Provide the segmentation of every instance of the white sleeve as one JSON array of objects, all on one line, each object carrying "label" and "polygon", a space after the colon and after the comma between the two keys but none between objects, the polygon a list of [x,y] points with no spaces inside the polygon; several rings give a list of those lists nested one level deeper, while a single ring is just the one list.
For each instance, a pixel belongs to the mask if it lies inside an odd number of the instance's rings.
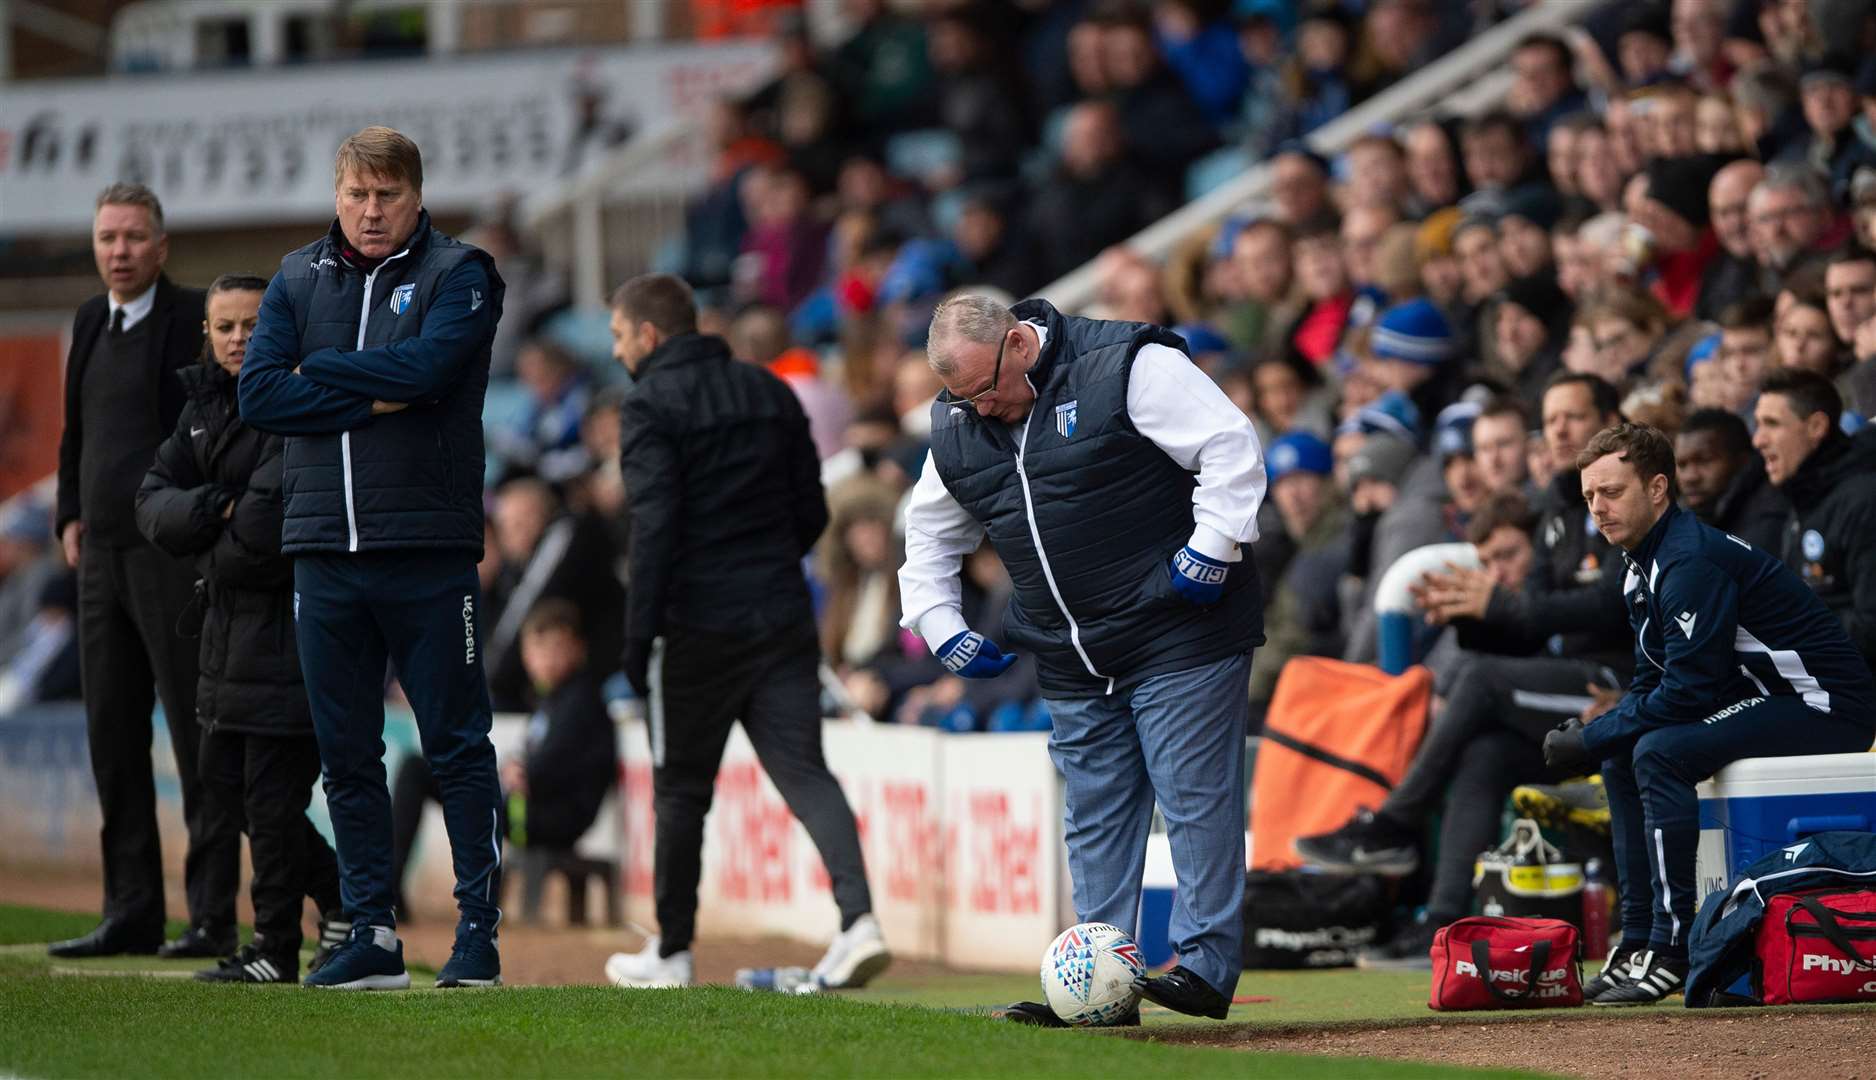
[{"label": "white sleeve", "polygon": [[962,614],[960,573],[964,557],[976,549],[984,535],[981,525],[959,505],[944,486],[929,450],[919,478],[905,507],[905,561],[899,572],[903,614],[901,626],[917,631],[934,652],[952,636],[969,628]]},{"label": "white sleeve", "polygon": [[1139,350],[1131,370],[1127,398],[1128,414],[1136,429],[1182,467],[1197,472],[1198,480],[1193,496],[1195,529],[1189,544],[1200,553],[1222,561],[1237,561],[1242,557],[1240,546],[1258,539],[1257,515],[1266,491],[1266,473],[1261,448],[1251,422],[1210,379],[1175,348],[1150,343]]}]

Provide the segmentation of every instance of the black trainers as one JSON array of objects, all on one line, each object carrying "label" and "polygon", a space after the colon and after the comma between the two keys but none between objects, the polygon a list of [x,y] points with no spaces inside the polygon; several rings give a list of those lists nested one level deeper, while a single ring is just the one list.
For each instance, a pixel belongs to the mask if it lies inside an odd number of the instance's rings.
[{"label": "black trainers", "polygon": [[1397,877],[1412,874],[1418,867],[1417,836],[1364,807],[1347,823],[1332,832],[1295,838],[1292,847],[1298,856],[1322,871],[1342,874],[1369,873]]},{"label": "black trainers", "polygon": [[1612,950],[1605,960],[1601,972],[1584,985],[1584,1001],[1592,1002],[1603,994],[1617,987],[1625,985],[1629,982],[1628,970],[1635,956],[1645,950],[1638,949],[1622,949],[1618,947]]},{"label": "black trainers", "polygon": [[1432,970],[1430,951],[1434,937],[1442,923],[1429,919],[1422,919],[1403,928],[1387,941],[1364,949],[1356,956],[1356,967],[1365,970]]},{"label": "black trainers", "polygon": [[1689,968],[1687,959],[1667,956],[1651,950],[1634,953],[1627,970],[1628,981],[1604,992],[1589,1003],[1599,1006],[1634,1006],[1655,1004],[1669,996],[1683,991]]},{"label": "black trainers", "polygon": [[243,946],[232,955],[221,960],[216,967],[195,972],[194,977],[197,981],[227,983],[294,983],[298,981],[298,959],[264,955],[257,946],[251,943]]},{"label": "black trainers", "polygon": [[1184,1014],[1222,1020],[1226,1019],[1231,1002],[1228,996],[1220,992],[1194,973],[1181,965],[1156,978],[1142,976],[1135,979],[1134,986],[1144,998],[1169,1009]]},{"label": "black trainers", "polygon": [[437,988],[475,987],[491,987],[501,985],[499,954],[492,929],[471,921],[459,924],[452,953],[442,970],[437,975],[435,984]]}]

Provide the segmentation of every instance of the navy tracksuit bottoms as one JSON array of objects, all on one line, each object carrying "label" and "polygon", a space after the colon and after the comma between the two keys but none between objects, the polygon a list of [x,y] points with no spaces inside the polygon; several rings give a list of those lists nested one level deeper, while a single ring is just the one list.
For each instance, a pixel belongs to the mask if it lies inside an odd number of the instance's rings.
[{"label": "navy tracksuit bottoms", "polygon": [[295,615],[299,649],[320,752],[324,788],[335,837],[345,915],[355,924],[394,926],[393,821],[384,765],[383,706],[387,661],[393,666],[417,720],[424,754],[435,776],[452,851],[458,907],[464,920],[492,927],[500,920],[495,886],[501,854],[497,822],[500,794],[494,750],[489,738],[491,710],[483,664],[481,598],[475,561],[468,553],[451,551],[400,551],[364,554],[303,556],[295,560]]},{"label": "navy tracksuit bottoms", "polygon": [[1729,763],[1746,758],[1858,752],[1870,749],[1872,732],[1868,707],[1833,696],[1831,713],[1815,711],[1794,695],[1753,696],[1717,710],[1712,716],[1646,732],[1601,766],[1611,811],[1614,849],[1622,899],[1622,936],[1625,947],[1646,946],[1666,955],[1685,956],[1694,916],[1702,898],[1697,895],[1695,865],[1699,826],[1695,786]]}]

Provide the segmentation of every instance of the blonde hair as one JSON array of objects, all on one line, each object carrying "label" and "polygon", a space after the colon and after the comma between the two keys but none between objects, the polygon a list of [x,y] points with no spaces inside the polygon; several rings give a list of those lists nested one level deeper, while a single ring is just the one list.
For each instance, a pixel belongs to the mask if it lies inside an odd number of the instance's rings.
[{"label": "blonde hair", "polygon": [[384,177],[405,180],[414,190],[421,191],[423,180],[422,155],[414,141],[392,128],[381,126],[369,126],[346,138],[340,145],[334,158],[334,174],[335,188],[342,182],[348,171],[368,172]]}]

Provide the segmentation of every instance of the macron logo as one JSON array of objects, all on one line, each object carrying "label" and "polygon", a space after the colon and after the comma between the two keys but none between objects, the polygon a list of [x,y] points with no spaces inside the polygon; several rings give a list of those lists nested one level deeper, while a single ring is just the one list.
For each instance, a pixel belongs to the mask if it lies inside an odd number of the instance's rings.
[{"label": "macron logo", "polygon": [[1691,641],[1695,624],[1697,617],[1697,613],[1683,612],[1674,620],[1683,632],[1684,637]]},{"label": "macron logo", "polygon": [[461,612],[464,629],[465,653],[465,666],[473,664],[476,657],[476,648],[473,595],[465,595],[463,598]]}]

